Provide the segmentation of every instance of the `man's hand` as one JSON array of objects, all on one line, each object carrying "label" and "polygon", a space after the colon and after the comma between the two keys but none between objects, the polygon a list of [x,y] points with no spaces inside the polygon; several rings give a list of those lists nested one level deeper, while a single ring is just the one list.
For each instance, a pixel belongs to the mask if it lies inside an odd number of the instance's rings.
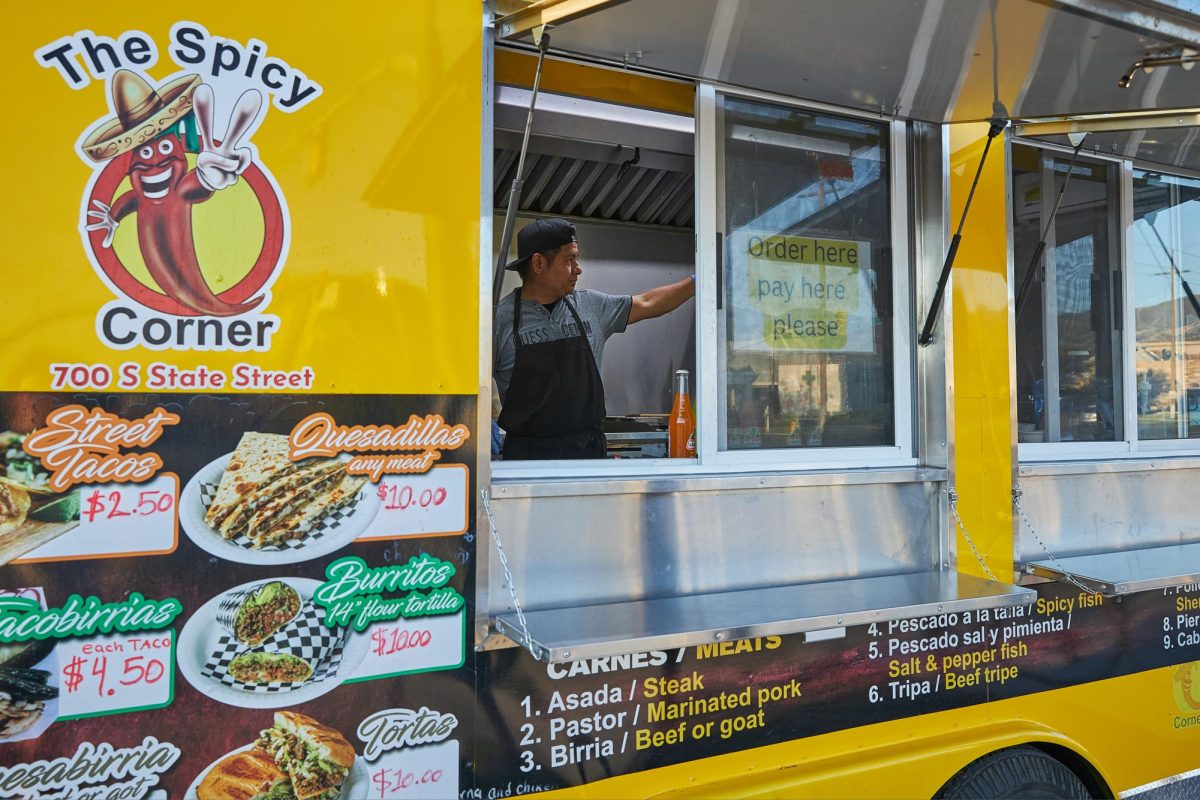
[{"label": "man's hand", "polygon": [[681,281],[652,289],[632,297],[632,304],[627,324],[661,316],[674,310],[695,295],[695,277],[688,277]]},{"label": "man's hand", "polygon": [[205,83],[196,88],[193,98],[194,113],[202,140],[201,150],[196,159],[196,173],[201,183],[212,192],[234,185],[253,159],[253,150],[237,145],[247,136],[259,113],[263,96],[256,90],[248,90],[240,96],[232,112],[224,137],[218,146],[213,135],[213,96],[211,88]]}]

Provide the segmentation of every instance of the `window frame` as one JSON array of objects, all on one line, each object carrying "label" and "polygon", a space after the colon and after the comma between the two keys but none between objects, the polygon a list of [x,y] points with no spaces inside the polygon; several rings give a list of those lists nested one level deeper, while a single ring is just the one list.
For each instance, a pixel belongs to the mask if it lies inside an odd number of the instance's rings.
[{"label": "window frame", "polygon": [[[1171,439],[1143,439],[1137,438],[1136,381],[1129,380],[1127,403],[1132,420],[1134,437],[1132,449],[1157,457],[1174,455],[1181,456],[1195,456],[1200,453],[1200,439],[1175,438]],[[1127,221],[1126,225],[1127,241],[1124,250],[1126,263],[1132,266],[1134,244],[1132,234],[1134,221],[1133,198],[1133,181],[1135,171],[1157,172],[1165,176],[1200,180],[1200,173],[1177,167],[1166,168],[1162,165],[1132,159],[1127,162],[1124,188],[1127,208],[1123,209]],[[1136,308],[1134,290],[1135,275],[1133,269],[1126,269],[1126,277],[1129,283],[1125,288],[1126,304],[1126,319],[1135,320]],[[1136,353],[1136,324],[1128,327],[1127,357],[1133,366]],[[1131,366],[1132,376],[1136,379],[1136,368]]]},{"label": "window frame", "polygon": [[[1200,172],[1138,159],[1091,151],[1085,155],[1091,160],[1109,162],[1118,171],[1116,213],[1113,221],[1116,226],[1120,298],[1121,327],[1119,341],[1123,439],[1107,442],[1077,442],[1017,443],[1018,460],[1022,465],[1055,462],[1108,461],[1129,458],[1195,457],[1200,454],[1200,439],[1141,439],[1138,434],[1135,355],[1137,339],[1135,294],[1136,278],[1133,268],[1133,243],[1131,233],[1134,221],[1133,198],[1134,172],[1139,170],[1156,172],[1166,176],[1200,180]],[[1054,143],[1015,136],[1011,142],[1039,150],[1043,158],[1048,152],[1059,156],[1072,154],[1072,148]],[[1016,276],[1016,263],[1010,265],[1010,275]],[[1014,358],[1016,351],[1016,336],[1012,343]],[[1014,234],[1010,218],[1010,237]],[[1011,162],[1008,168],[1011,177]]]},{"label": "window frame", "polygon": [[909,208],[909,184],[907,128],[905,122],[748,89],[706,83],[712,94],[702,112],[712,115],[712,142],[715,157],[705,161],[711,167],[711,208],[704,218],[715,229],[712,246],[701,251],[714,263],[705,265],[705,272],[714,275],[714,294],[718,243],[727,241],[724,201],[725,195],[724,129],[717,96],[751,101],[878,124],[888,147],[889,236],[891,253],[892,321],[893,445],[854,447],[783,448],[754,450],[730,450],[719,446],[725,439],[723,406],[719,399],[725,396],[727,375],[721,355],[726,342],[726,314],[713,304],[704,310],[711,319],[705,325],[715,331],[713,361],[706,364],[707,374],[717,376],[717,385],[697,424],[717,434],[701,438],[710,440],[705,452],[712,463],[728,468],[847,468],[908,466],[917,464],[914,435],[915,321],[913,313],[910,254],[913,233]]},{"label": "window frame", "polygon": [[[705,81],[695,82],[694,133],[696,288],[694,301],[696,340],[696,374],[692,380],[693,405],[697,419],[698,448],[697,459],[611,459],[508,462],[491,460],[491,477],[494,481],[603,480],[626,477],[694,477],[780,472],[840,471],[870,469],[890,470],[919,466],[915,433],[917,367],[911,253],[914,235],[909,196],[908,131],[904,121],[824,104]],[[725,373],[721,362],[723,323],[715,301],[718,284],[718,234],[723,235],[723,161],[724,133],[718,121],[717,94],[880,124],[888,145],[889,233],[891,238],[893,423],[893,445],[858,447],[830,447],[728,451],[717,447]],[[489,386],[491,374],[490,350],[486,356]]]}]

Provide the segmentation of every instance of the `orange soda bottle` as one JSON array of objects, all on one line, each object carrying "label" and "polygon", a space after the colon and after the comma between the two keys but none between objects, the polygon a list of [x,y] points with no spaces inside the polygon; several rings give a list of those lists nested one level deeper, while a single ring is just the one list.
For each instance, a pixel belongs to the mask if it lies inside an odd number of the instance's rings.
[{"label": "orange soda bottle", "polygon": [[677,370],[675,374],[675,387],[673,404],[668,423],[668,456],[672,458],[695,458],[697,454],[695,429],[696,425],[695,417],[689,394],[689,370]]}]

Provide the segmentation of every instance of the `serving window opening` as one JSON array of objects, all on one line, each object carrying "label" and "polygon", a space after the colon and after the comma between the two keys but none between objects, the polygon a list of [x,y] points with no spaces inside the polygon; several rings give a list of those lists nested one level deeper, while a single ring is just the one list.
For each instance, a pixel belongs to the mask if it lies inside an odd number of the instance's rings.
[{"label": "serving window opening", "polygon": [[[695,305],[689,298],[663,315],[639,320],[638,300],[664,287],[685,287],[690,294],[696,273],[694,127],[689,115],[543,91],[538,95],[508,261],[518,260],[522,233],[529,225],[558,225],[550,220],[567,220],[577,239],[579,272],[573,291],[558,302],[532,304],[518,270],[505,270],[493,319],[493,459],[505,461],[504,405],[514,394],[513,291],[521,287],[524,298],[519,344],[525,346],[577,334],[580,322],[598,367],[603,389],[603,418],[600,424],[608,462],[665,459],[668,454],[668,415],[672,408],[676,373],[686,369],[693,397],[697,389]],[[520,86],[496,85],[493,165],[494,251],[498,251],[510,189],[516,173],[530,92]],[[565,456],[531,459],[535,462],[592,460]],[[562,388],[569,397],[580,388],[573,383]],[[547,407],[537,413],[553,416],[557,409]]]}]

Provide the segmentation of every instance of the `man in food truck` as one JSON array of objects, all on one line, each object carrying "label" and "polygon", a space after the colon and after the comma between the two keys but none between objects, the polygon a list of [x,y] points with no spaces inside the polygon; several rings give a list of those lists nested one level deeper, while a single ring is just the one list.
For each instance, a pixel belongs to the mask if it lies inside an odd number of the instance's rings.
[{"label": "man in food truck", "polygon": [[604,391],[599,369],[606,340],[631,324],[667,314],[694,296],[695,276],[636,295],[611,295],[575,287],[581,273],[576,227],[564,218],[537,219],[520,230],[517,237],[518,256],[505,267],[517,271],[523,283],[499,302],[493,318],[493,374],[502,405],[497,424],[506,432],[503,453],[504,460],[605,458],[607,450],[601,423],[605,415]]}]

